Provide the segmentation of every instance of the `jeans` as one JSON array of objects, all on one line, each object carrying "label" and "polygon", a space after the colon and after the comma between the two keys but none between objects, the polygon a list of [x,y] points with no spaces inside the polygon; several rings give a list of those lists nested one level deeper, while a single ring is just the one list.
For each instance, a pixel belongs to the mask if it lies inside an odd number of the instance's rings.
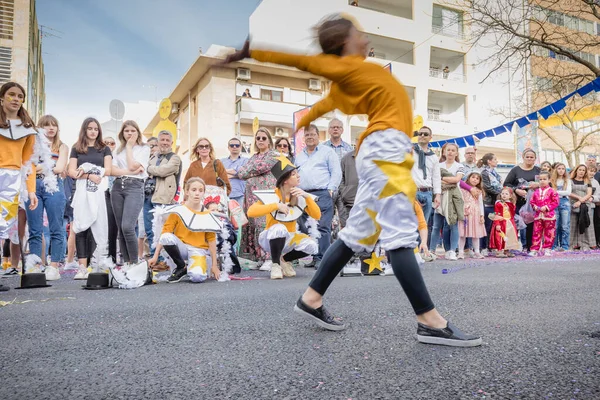
[{"label": "jeans", "polygon": [[[425,192],[417,191],[416,195],[416,199],[421,206],[424,215],[425,221],[429,221],[432,210],[433,195],[431,191]],[[429,237],[431,234],[431,230],[429,230]],[[418,239],[420,245],[420,235]]]},{"label": "jeans", "polygon": [[116,222],[117,221],[119,244],[121,253],[125,263],[138,262],[138,242],[136,232],[135,233],[138,217],[143,207],[144,199],[144,180],[124,177],[116,179],[111,190],[111,202]]},{"label": "jeans", "polygon": [[65,244],[63,230],[63,218],[66,202],[63,185],[63,180],[59,178],[57,179],[58,191],[53,193],[47,193],[42,179],[36,179],[36,195],[38,199],[38,207],[34,210],[29,209],[29,202],[28,200],[26,210],[29,229],[29,248],[31,253],[36,255],[42,257],[43,214],[45,209],[47,214],[50,234],[46,239],[47,245],[51,245],[51,262],[60,262],[63,258],[65,252],[64,248]]},{"label": "jeans", "polygon": [[154,209],[155,205],[151,200],[152,196],[150,195],[148,196],[144,194],[143,213],[144,228],[146,236],[150,250],[150,253],[153,257],[155,249],[153,244],[154,240],[153,229],[153,224],[154,214],[150,212]]},{"label": "jeans", "polygon": [[[433,228],[431,240],[432,246],[439,242],[440,230],[444,229],[443,230],[443,243],[445,251],[454,251],[458,248],[459,236],[458,228],[458,224],[450,225],[445,222],[445,218],[442,214],[434,213],[433,216]],[[434,247],[431,248],[435,249]]]},{"label": "jeans", "polygon": [[489,245],[489,238],[491,231],[491,229],[493,222],[489,217],[490,214],[494,214],[495,213],[495,209],[493,205],[491,206],[485,205],[484,208],[484,220],[486,232],[486,236],[482,237],[480,240],[480,248],[483,249],[487,249]]},{"label": "jeans", "polygon": [[106,205],[107,209],[108,227],[108,254],[114,264],[117,262],[117,242],[118,232],[117,223],[113,211],[113,207],[112,207],[110,191],[107,190],[105,193]]},{"label": "jeans", "polygon": [[556,218],[556,234],[553,249],[561,247],[565,250],[569,250],[570,226],[570,220],[571,208],[569,199],[565,197],[561,197],[558,208],[555,210]]},{"label": "jeans", "polygon": [[[313,195],[318,196],[317,203],[321,211],[321,217],[318,223],[318,230],[322,236],[318,239],[319,249],[318,254],[314,255],[313,259],[320,262],[331,243],[331,227],[334,211],[333,200],[328,190],[319,190],[309,192]],[[305,223],[308,217],[305,213],[299,220],[299,224],[305,226]]]}]

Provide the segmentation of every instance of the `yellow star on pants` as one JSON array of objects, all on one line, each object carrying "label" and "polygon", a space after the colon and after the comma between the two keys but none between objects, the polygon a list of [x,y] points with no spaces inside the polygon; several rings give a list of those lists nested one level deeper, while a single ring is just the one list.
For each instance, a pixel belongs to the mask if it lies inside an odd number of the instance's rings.
[{"label": "yellow star on pants", "polygon": [[381,225],[376,221],[377,213],[373,210],[367,209],[365,210],[369,217],[373,222],[375,229],[375,233],[362,239],[357,242],[366,246],[374,246],[376,243],[381,232]]},{"label": "yellow star on pants", "polygon": [[289,245],[291,246],[294,245],[299,245],[302,240],[309,237],[308,236],[308,235],[300,233],[296,233],[292,238]]},{"label": "yellow star on pants", "polygon": [[19,205],[18,194],[17,194],[12,201],[4,201],[0,202],[0,204],[1,208],[7,212],[5,219],[6,221],[10,221],[11,220],[17,216],[18,212]]},{"label": "yellow star on pants", "polygon": [[382,271],[384,270],[381,267],[381,260],[385,257],[383,256],[378,257],[374,252],[371,254],[371,258],[364,260],[365,263],[369,265],[368,273],[370,273],[376,269]]},{"label": "yellow star on pants", "polygon": [[280,157],[275,157],[275,159],[280,161],[281,163],[281,170],[283,171],[288,165],[295,168],[295,167],[286,156],[282,155],[278,156]]},{"label": "yellow star on pants", "polygon": [[198,266],[202,268],[204,274],[206,274],[207,270],[207,265],[206,256],[198,255],[194,255],[190,257],[192,261],[192,264],[187,268],[190,270]]},{"label": "yellow star on pants", "polygon": [[402,163],[398,163],[382,160],[375,160],[373,161],[389,179],[379,195],[379,199],[389,197],[400,193],[404,193],[408,197],[411,202],[414,202],[416,195],[416,186],[412,178],[411,171],[414,161],[411,155],[407,154],[405,159]]}]

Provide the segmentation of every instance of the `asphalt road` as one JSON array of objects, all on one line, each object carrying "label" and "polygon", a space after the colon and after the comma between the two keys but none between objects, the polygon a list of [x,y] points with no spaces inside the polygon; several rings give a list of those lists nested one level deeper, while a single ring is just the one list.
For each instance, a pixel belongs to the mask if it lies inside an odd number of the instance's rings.
[{"label": "asphalt road", "polygon": [[[299,277],[277,281],[258,279],[246,281],[162,284],[130,290],[81,291],[81,283],[64,277],[50,288],[0,292],[0,301],[16,301],[0,308],[0,399],[438,399],[600,399],[600,254],[550,258],[473,261],[459,263],[439,262],[424,266],[424,274],[433,298],[441,312],[461,328],[483,334],[485,344],[479,348],[461,349],[419,344],[416,340],[416,325],[410,306],[394,277],[345,277],[336,279],[327,296],[328,308],[351,324],[344,332],[327,332],[311,326],[291,312],[294,303],[307,284],[313,272],[299,267]],[[243,272],[247,276],[266,278],[267,272]],[[14,288],[19,278],[1,279]]]}]

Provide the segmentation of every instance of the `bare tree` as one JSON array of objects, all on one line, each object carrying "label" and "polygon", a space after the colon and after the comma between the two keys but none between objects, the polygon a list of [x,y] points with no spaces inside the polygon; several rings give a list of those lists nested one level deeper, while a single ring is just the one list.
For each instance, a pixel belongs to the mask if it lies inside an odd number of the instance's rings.
[{"label": "bare tree", "polygon": [[[596,0],[457,0],[454,4],[467,11],[465,19],[471,30],[470,39],[471,45],[483,46],[492,50],[492,56],[480,62],[490,69],[483,81],[495,76],[508,69],[511,80],[520,82],[524,93],[521,110],[529,113],[557,100],[599,76],[600,72],[595,55],[600,49],[600,39],[596,34],[594,21],[600,21],[600,2]],[[582,116],[587,115],[596,95],[592,93],[584,99],[577,97],[569,99],[566,108],[557,114],[563,126],[560,130],[540,126],[540,131],[564,153],[571,167],[577,163],[580,153],[586,146],[595,145],[594,136],[600,129],[596,124],[582,121]]]}]

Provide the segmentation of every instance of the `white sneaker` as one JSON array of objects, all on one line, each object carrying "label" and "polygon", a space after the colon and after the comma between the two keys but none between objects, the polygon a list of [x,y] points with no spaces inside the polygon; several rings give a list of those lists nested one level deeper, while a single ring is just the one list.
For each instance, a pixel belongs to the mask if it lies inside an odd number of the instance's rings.
[{"label": "white sneaker", "polygon": [[61,278],[59,270],[57,267],[49,266],[47,266],[45,271],[46,279],[47,281],[51,281],[58,280]]},{"label": "white sneaker", "polygon": [[87,280],[89,273],[87,268],[82,265],[79,265],[78,270],[78,271],[74,277],[74,280]]},{"label": "white sneaker", "polygon": [[458,259],[462,260],[465,259],[465,253],[463,252],[459,252],[457,258]]},{"label": "white sneaker", "polygon": [[272,266],[273,264],[271,260],[266,260],[261,266],[259,269],[261,271],[270,271],[272,270]]},{"label": "white sneaker", "polygon": [[360,263],[348,263],[343,269],[341,273],[342,276],[360,276],[362,275]]},{"label": "white sneaker", "polygon": [[288,277],[294,277],[296,276],[296,272],[293,267],[291,263],[284,261],[282,261],[280,265],[282,269],[283,276]]},{"label": "white sneaker", "polygon": [[66,263],[63,269],[63,271],[68,271],[77,270],[79,266],[79,264],[75,261],[70,262]]},{"label": "white sneaker", "polygon": [[530,257],[535,257],[539,254],[535,251],[530,251],[527,255]]},{"label": "white sneaker", "polygon": [[449,251],[445,253],[445,259],[451,261],[456,261],[457,259],[457,257],[454,251]]},{"label": "white sneaker", "polygon": [[[392,267],[391,264],[386,264],[384,270],[384,276],[394,276],[394,272]],[[419,254],[417,253],[416,253],[417,255]]]},{"label": "white sneaker", "polygon": [[488,257],[489,255],[489,251],[488,249],[484,249],[481,251],[481,255],[484,257]]},{"label": "white sneaker", "polygon": [[282,269],[281,268],[279,264],[271,263],[270,273],[270,277],[272,280],[277,279],[283,279]]},{"label": "white sneaker", "polygon": [[544,256],[549,257],[553,256],[553,254],[552,250],[548,249],[546,251],[545,249]]}]

